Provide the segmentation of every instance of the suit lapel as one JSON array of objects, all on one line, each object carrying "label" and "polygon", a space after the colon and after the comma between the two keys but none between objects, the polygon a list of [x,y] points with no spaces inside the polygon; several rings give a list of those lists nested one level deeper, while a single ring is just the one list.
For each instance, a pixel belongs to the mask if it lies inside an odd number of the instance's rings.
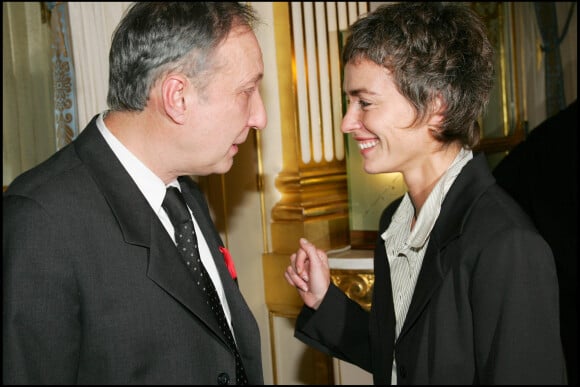
[{"label": "suit lapel", "polygon": [[248,330],[257,329],[255,320],[240,291],[237,283],[232,279],[226,266],[223,255],[219,250],[223,243],[211,219],[204,196],[194,181],[188,178],[182,177],[179,180],[186,203],[190,206],[203,233],[211,253],[223,286],[225,295],[227,299],[232,319],[232,324],[237,343],[241,354],[252,354],[256,349],[256,338],[253,334],[247,335]]},{"label": "suit lapel", "polygon": [[175,245],[159,221],[151,223],[151,240],[149,262],[147,276],[200,319],[212,331],[226,343],[224,335],[219,328],[214,314],[207,302],[204,294],[194,282]]},{"label": "suit lapel", "polygon": [[[471,207],[482,192],[495,182],[489,171],[485,157],[480,154],[466,164],[447,194],[445,198],[438,218],[431,233],[427,249],[406,318],[399,337],[403,336],[410,328],[421,313],[449,270],[453,263],[450,258],[444,254],[445,247],[452,241],[461,235],[464,222],[468,216]],[[463,257],[452,257],[457,260]]]},{"label": "suit lapel", "polygon": [[[147,276],[188,309],[202,321],[219,337],[226,343],[225,339],[209,306],[206,302],[199,288],[195,285],[172,240],[145,198],[101,135],[96,125],[95,116],[74,142],[80,159],[84,162],[109,205],[112,213],[116,218],[126,243],[142,246],[149,249],[149,263]],[[209,245],[213,252],[213,245]]]},{"label": "suit lapel", "polygon": [[150,233],[150,225],[154,214],[147,201],[97,129],[95,116],[75,141],[75,147],[80,158],[91,173],[102,194],[105,198],[118,222],[126,242],[137,245],[149,246]]}]

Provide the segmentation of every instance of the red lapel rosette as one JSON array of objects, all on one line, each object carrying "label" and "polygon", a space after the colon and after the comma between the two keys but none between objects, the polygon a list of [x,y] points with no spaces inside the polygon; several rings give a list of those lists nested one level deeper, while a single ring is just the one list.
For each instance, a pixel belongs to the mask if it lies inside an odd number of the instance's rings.
[{"label": "red lapel rosette", "polygon": [[237,276],[237,275],[233,260],[230,253],[227,248],[223,247],[224,246],[219,246],[219,251],[223,254],[225,263],[232,278],[232,279],[236,280]]}]

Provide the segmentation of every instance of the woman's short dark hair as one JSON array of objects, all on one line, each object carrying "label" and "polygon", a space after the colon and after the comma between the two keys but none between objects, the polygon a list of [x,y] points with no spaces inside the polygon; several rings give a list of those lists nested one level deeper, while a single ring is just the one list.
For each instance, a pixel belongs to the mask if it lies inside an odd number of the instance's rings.
[{"label": "woman's short dark hair", "polygon": [[416,3],[400,2],[381,6],[353,24],[343,52],[343,64],[363,59],[368,60],[385,67],[391,72],[399,91],[415,108],[418,120],[422,120],[429,112],[431,104],[437,96],[441,97],[444,104],[444,119],[435,135],[440,141],[445,143],[459,140],[468,149],[478,144],[480,134],[477,120],[485,110],[494,81],[494,57],[493,48],[489,41],[485,25],[477,14],[466,6],[456,3]]}]

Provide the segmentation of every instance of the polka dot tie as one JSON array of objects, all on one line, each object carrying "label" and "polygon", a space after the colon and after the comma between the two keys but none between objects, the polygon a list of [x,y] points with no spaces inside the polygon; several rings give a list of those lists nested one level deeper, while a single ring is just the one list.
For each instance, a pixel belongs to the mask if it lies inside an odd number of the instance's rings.
[{"label": "polka dot tie", "polygon": [[236,384],[243,385],[248,383],[245,371],[236,344],[229,326],[218,295],[213,283],[206,270],[200,258],[195,231],[191,217],[186,204],[180,191],[174,187],[168,187],[165,198],[162,204],[170,219],[175,229],[175,237],[177,246],[196,283],[207,297],[206,301],[213,311],[220,327],[226,338],[230,347],[235,354],[236,368]]}]

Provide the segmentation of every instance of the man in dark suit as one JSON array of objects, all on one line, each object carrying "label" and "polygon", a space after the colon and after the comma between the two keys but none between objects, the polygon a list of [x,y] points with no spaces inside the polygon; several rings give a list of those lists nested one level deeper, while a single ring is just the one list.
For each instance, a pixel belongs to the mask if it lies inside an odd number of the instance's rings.
[{"label": "man in dark suit", "polygon": [[569,385],[578,385],[578,334],[577,305],[578,217],[578,105],[576,100],[566,108],[544,121],[530,132],[529,136],[515,147],[496,167],[493,173],[499,185],[515,198],[532,220],[553,251],[559,283],[561,334],[566,359]]},{"label": "man in dark suit", "polygon": [[[136,3],[129,9],[114,33],[110,55],[109,110],[95,116],[75,141],[42,164],[16,178],[3,197],[3,384],[263,384],[259,328],[225,260],[231,259],[211,219],[205,199],[191,176],[228,172],[239,145],[245,141],[251,129],[264,129],[267,117],[258,87],[263,74],[262,53],[252,28],[256,16],[248,6],[237,3]],[[222,329],[175,246],[173,224],[162,206],[167,188],[172,186],[180,190],[195,223],[201,259],[218,293],[228,327]],[[231,346],[226,339],[230,330],[236,342]]]}]

